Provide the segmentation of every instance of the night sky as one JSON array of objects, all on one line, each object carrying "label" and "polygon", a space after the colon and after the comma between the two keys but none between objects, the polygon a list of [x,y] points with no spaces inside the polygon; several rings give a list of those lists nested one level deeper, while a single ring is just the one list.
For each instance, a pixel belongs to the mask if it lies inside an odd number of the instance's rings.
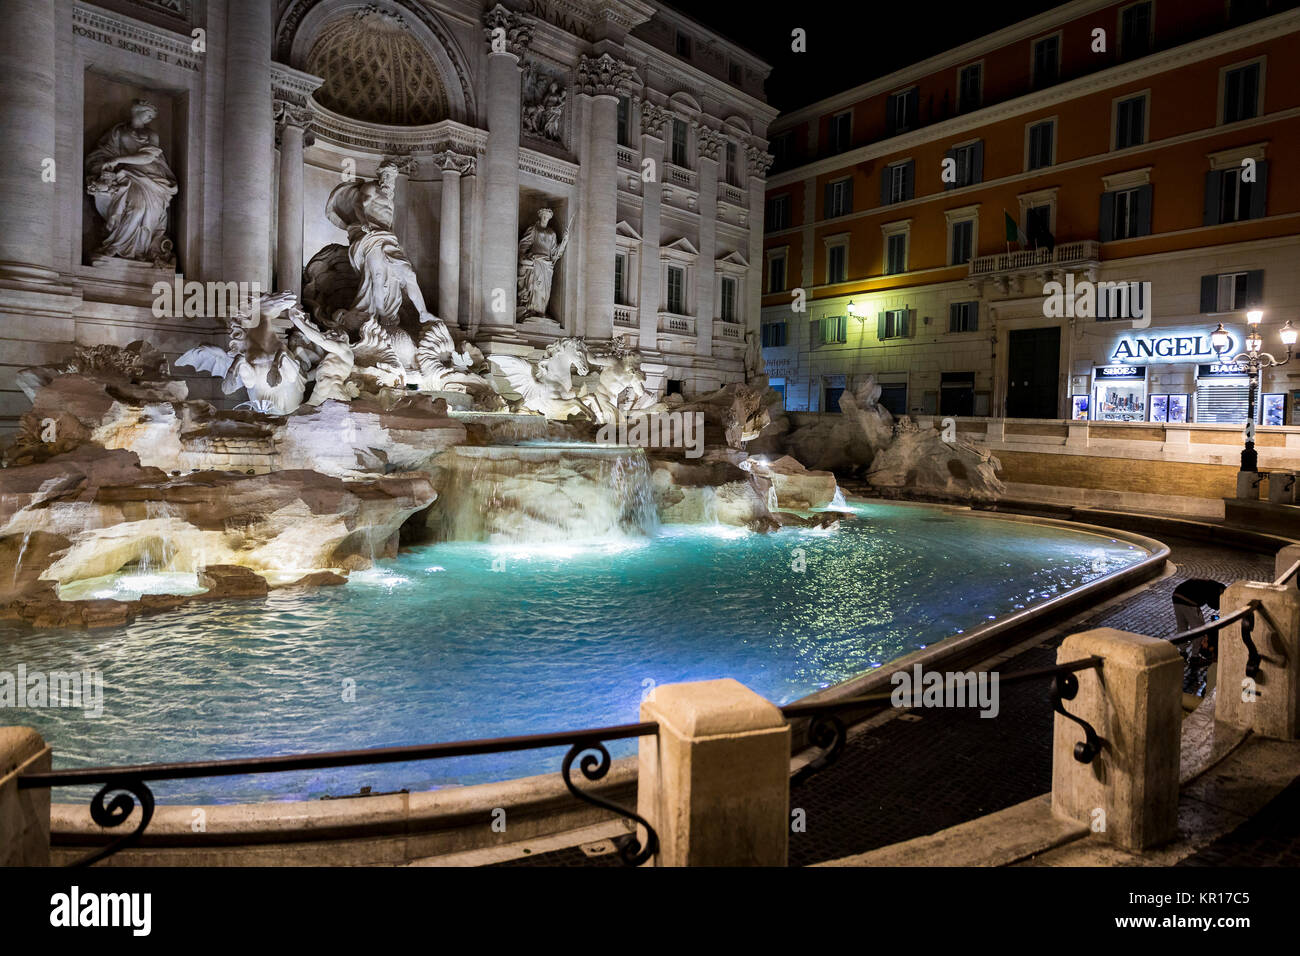
[{"label": "night sky", "polygon": [[[707,2],[700,0],[675,0],[672,6],[770,62],[774,69],[767,82],[768,102],[784,112],[879,77],[1060,5],[1046,0],[1001,0],[992,4],[977,2],[961,3],[919,0],[897,3],[785,2],[781,3]],[[797,26],[807,31],[807,54],[791,52],[792,32]]]}]

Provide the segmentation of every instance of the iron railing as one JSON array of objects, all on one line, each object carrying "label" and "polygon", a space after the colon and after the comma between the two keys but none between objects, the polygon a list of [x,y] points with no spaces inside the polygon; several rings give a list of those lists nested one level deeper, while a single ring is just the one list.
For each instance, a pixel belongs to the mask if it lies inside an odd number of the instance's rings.
[{"label": "iron railing", "polygon": [[26,773],[18,776],[19,789],[47,788],[102,784],[89,805],[93,822],[109,829],[123,825],[139,804],[141,814],[133,830],[70,865],[86,867],[138,842],[153,817],[156,802],[147,781],[172,780],[319,769],[510,752],[568,745],[569,749],[562,761],[561,775],[567,789],[577,799],[612,812],[643,827],[647,838],[642,846],[634,831],[615,841],[623,863],[638,867],[658,851],[658,836],[650,823],[632,810],[578,789],[570,776],[575,760],[587,781],[602,780],[613,762],[604,742],[656,734],[659,725],[653,721],[594,729],[455,742],[241,759],[86,768]]}]

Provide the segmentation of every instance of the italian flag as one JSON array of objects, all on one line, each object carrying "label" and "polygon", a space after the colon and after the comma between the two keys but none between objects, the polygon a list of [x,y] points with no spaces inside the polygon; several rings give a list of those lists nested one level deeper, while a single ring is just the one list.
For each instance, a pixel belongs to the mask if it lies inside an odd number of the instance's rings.
[{"label": "italian flag", "polygon": [[1007,243],[1017,242],[1023,247],[1027,242],[1027,238],[1015,220],[1004,209],[1005,234]]}]

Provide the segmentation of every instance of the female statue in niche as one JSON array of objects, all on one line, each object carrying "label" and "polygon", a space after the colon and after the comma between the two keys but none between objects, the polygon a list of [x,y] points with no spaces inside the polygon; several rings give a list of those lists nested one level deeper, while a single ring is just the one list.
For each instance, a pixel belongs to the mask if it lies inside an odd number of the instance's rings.
[{"label": "female statue in niche", "polygon": [[157,133],[149,127],[158,110],[148,101],[136,99],[132,106],[130,120],[116,124],[104,135],[86,160],[87,190],[107,227],[107,235],[95,253],[94,259],[113,257],[150,263],[161,268],[175,268],[174,244],[165,234],[169,204],[178,191],[178,184],[164,157]]},{"label": "female statue in niche", "polygon": [[516,315],[517,322],[534,317],[545,317],[551,294],[555,267],[565,250],[569,238],[572,218],[566,224],[564,237],[560,239],[549,225],[554,213],[548,207],[538,211],[536,223],[528,227],[519,243],[518,300]]}]

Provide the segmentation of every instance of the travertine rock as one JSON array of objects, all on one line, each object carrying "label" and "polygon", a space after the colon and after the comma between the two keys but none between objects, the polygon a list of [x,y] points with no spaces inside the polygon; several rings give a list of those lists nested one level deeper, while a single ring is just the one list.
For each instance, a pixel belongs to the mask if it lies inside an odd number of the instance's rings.
[{"label": "travertine rock", "polygon": [[994,500],[1005,492],[1005,485],[996,477],[1002,466],[998,459],[965,439],[944,442],[940,432],[933,428],[921,430],[906,415],[898,422],[893,443],[876,455],[867,478],[874,487],[891,490],[903,490],[971,500]]},{"label": "travertine rock", "polygon": [[783,456],[773,461],[751,457],[740,464],[741,468],[770,481],[775,491],[778,508],[804,512],[825,507],[834,500],[838,489],[834,474],[828,471],[810,471],[792,456]]}]

